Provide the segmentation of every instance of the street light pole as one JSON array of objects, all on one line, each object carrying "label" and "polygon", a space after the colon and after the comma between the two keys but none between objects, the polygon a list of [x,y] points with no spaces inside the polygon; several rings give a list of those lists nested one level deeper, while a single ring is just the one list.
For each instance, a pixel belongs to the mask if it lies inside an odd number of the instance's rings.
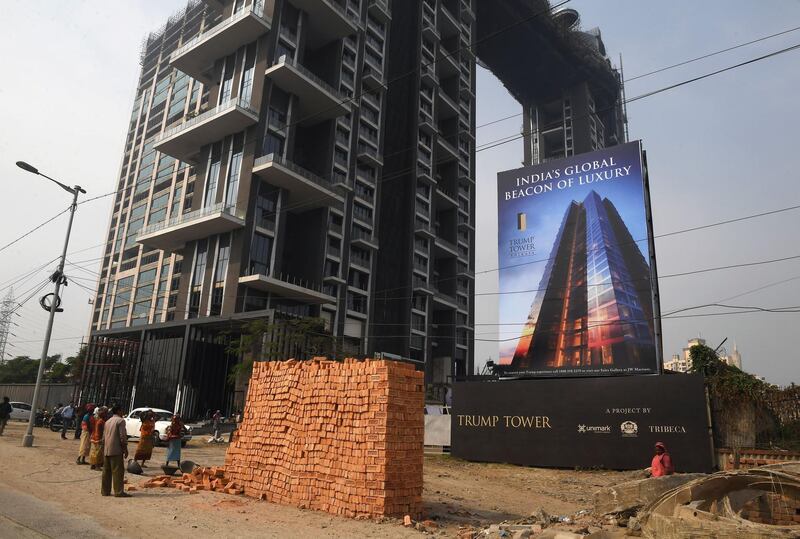
[{"label": "street light pole", "polygon": [[34,439],[33,431],[39,395],[52,332],[55,314],[59,305],[59,293],[62,283],[67,251],[75,212],[77,208],[77,201],[79,193],[86,193],[83,189],[77,185],[71,188],[41,173],[34,167],[19,160],[16,165],[29,172],[45,177],[73,195],[66,235],[63,248],[58,267],[52,278],[55,284],[54,295],[51,302],[48,322],[36,380],[27,431],[22,442],[22,447],[32,447]]}]

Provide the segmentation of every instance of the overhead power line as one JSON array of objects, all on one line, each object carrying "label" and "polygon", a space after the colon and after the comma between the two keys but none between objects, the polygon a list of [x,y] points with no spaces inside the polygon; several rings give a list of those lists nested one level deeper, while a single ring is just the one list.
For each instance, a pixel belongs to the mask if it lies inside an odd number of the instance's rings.
[{"label": "overhead power line", "polygon": [[[795,210],[800,209],[800,205],[795,205],[774,210],[771,210],[728,220],[719,221],[660,234],[654,234],[652,238],[657,239],[701,230],[708,229],[733,223]],[[549,257],[530,261],[483,270],[476,271],[475,275],[490,273],[506,269],[510,269],[553,260],[556,257]],[[616,246],[625,246],[647,241],[646,237],[630,241],[617,243]],[[599,249],[605,248],[601,246]]]},{"label": "overhead power line", "polygon": [[[625,104],[633,102],[701,80],[723,72],[766,59],[799,48],[800,44],[790,47],[719,70],[696,77],[692,79],[661,88],[626,100]],[[514,134],[476,146],[475,154],[515,141],[525,136],[520,134]],[[315,205],[326,198],[320,197],[317,199],[309,200],[292,204],[288,204],[275,211],[273,215],[287,212],[308,206]],[[406,169],[396,171],[379,179],[374,183],[381,183],[405,177],[409,172],[416,170],[416,163]],[[134,185],[126,188],[120,189],[82,201],[82,203],[100,199],[117,194],[126,189],[132,189]],[[385,158],[403,154],[416,149],[416,144],[407,148],[382,156]],[[178,173],[192,167],[192,165],[186,165],[178,169]],[[614,105],[594,112],[601,112],[610,110],[617,105]],[[135,184],[153,182],[152,177]],[[354,100],[357,96],[341,101],[345,103]],[[519,116],[523,113],[519,113],[497,121]],[[331,174],[322,175],[323,178],[330,179]],[[259,139],[255,139],[246,143],[257,143]],[[567,2],[551,7],[552,9],[560,6]],[[361,93],[369,93],[373,90],[369,90]],[[510,27],[516,26],[519,22]]]},{"label": "overhead power line", "polygon": [[624,79],[628,82],[639,79],[679,67],[685,65],[730,51],[770,39],[776,37],[800,30],[800,25],[792,28],[755,39],[718,50],[690,59],[683,61],[648,72],[632,77]]},{"label": "overhead power line", "polygon": [[[800,44],[796,44],[791,46],[742,62],[670,85],[624,100],[621,104],[628,104],[662,93],[696,82],[715,76],[719,74],[790,52],[800,48]],[[505,137],[476,146],[476,153],[494,148],[514,141],[524,137],[524,133],[513,136]],[[598,110],[593,113],[573,117],[573,119],[587,117],[598,112],[605,112],[611,110],[617,106],[617,102],[612,105]],[[524,113],[518,113],[503,119],[506,119],[520,116]]]},{"label": "overhead power line", "polygon": [[[643,78],[704,59],[736,49],[799,30],[800,26],[759,38],[732,46],[717,50],[707,54],[653,70],[633,77],[626,78],[623,82],[625,83]],[[498,118],[476,126],[476,130],[518,117],[523,113],[516,113],[500,118]]]},{"label": "overhead power line", "polygon": [[45,226],[59,217],[70,210],[72,206],[70,206],[65,209],[22,235],[14,240],[0,247],[0,252],[15,244],[31,234]]}]

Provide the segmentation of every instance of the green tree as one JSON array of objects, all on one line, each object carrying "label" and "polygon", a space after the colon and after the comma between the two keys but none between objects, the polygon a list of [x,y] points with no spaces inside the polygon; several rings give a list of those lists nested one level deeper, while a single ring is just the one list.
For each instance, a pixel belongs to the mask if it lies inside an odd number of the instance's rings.
[{"label": "green tree", "polygon": [[[9,360],[0,366],[0,383],[35,383],[37,377],[39,365],[39,360],[31,358],[27,356],[19,356]],[[50,374],[55,367],[57,371],[61,368],[56,366],[60,362],[61,356],[59,355],[48,356],[45,362],[45,367],[43,379],[50,382]]]},{"label": "green tree", "polygon": [[243,361],[233,367],[229,379],[232,383],[239,377],[250,378],[254,361],[285,359],[305,359],[318,356],[335,356],[335,338],[326,328],[325,320],[318,318],[306,317],[302,318],[280,319],[275,320],[261,319],[254,320],[244,325],[237,339],[233,341],[229,351],[243,356]]}]

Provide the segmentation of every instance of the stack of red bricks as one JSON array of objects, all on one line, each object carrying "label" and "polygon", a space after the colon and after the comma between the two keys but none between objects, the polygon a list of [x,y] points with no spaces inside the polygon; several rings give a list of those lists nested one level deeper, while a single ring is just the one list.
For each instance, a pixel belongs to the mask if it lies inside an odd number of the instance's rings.
[{"label": "stack of red bricks", "polygon": [[196,467],[192,473],[183,473],[181,476],[175,477],[167,475],[159,475],[144,482],[141,486],[145,488],[165,487],[170,488],[175,488],[186,492],[193,493],[200,491],[209,491],[224,492],[230,494],[243,494],[244,490],[241,485],[237,485],[236,483],[225,477],[224,469],[213,467],[208,468],[202,467]]},{"label": "stack of red bricks", "polygon": [[[766,493],[745,504],[741,513],[743,517],[753,522],[774,525],[779,525],[784,526],[800,524],[800,503],[795,499],[789,496],[785,496],[775,493]],[[775,487],[780,489],[780,485]]]},{"label": "stack of red bricks", "polygon": [[423,373],[406,363],[382,360],[359,361],[352,359],[339,362],[316,359],[312,361],[256,362],[254,366],[242,422],[227,453],[225,476],[243,487],[246,495],[278,503],[319,510],[339,515],[365,518],[408,514],[418,519],[422,512],[424,415]]}]

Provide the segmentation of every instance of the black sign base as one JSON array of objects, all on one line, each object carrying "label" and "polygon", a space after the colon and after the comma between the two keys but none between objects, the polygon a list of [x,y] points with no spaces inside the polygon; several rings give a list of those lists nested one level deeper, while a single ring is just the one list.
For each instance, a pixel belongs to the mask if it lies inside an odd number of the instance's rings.
[{"label": "black sign base", "polygon": [[665,443],[678,472],[709,472],[713,469],[706,401],[702,375],[675,375],[631,377],[481,382],[458,382],[453,387],[453,399],[451,452],[453,456],[473,461],[500,462],[543,467],[625,469],[639,469],[648,467],[654,454],[654,444],[659,441]]}]

